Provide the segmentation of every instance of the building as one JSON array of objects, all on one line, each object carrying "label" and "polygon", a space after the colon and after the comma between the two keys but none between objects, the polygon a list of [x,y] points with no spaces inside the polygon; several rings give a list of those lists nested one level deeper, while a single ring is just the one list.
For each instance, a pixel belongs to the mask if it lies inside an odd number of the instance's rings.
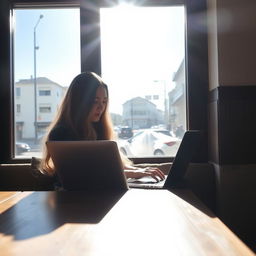
[{"label": "building", "polygon": [[118,126],[122,124],[122,116],[119,114],[114,113],[110,113],[112,122],[114,126]]},{"label": "building", "polygon": [[145,95],[145,99],[149,100],[150,101],[155,104],[157,108],[163,111],[165,111],[166,107],[165,102],[166,104],[166,91],[167,81],[162,79],[156,79],[149,83],[147,85],[147,95]]},{"label": "building", "polygon": [[66,88],[56,83],[45,77],[38,77],[36,83],[37,81],[37,98],[36,115],[37,119],[35,123],[35,108],[34,85],[34,78],[26,79],[22,79],[15,83],[15,112],[16,134],[16,139],[30,139],[43,136],[48,126],[53,119],[57,110],[66,90]]},{"label": "building", "polygon": [[184,59],[183,59],[173,77],[173,82],[174,80],[175,85],[174,89],[168,93],[169,103],[169,118],[171,127],[174,131],[177,127],[183,127],[185,130],[186,126],[186,105],[185,74],[185,70]]},{"label": "building", "polygon": [[148,100],[141,97],[131,98],[133,99],[126,101],[123,105],[123,125],[126,125],[131,127],[134,129],[150,128],[151,126],[158,125],[163,123],[163,111],[157,109],[155,104],[154,104]]}]

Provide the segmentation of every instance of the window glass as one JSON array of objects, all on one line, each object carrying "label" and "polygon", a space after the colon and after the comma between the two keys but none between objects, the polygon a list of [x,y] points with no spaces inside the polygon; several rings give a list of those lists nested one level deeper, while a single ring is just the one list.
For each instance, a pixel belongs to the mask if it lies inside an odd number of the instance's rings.
[{"label": "window glass", "polygon": [[39,112],[42,113],[51,113],[51,106],[46,106],[42,105],[40,106],[39,107]]},{"label": "window glass", "polygon": [[39,96],[50,96],[51,95],[51,91],[49,90],[39,90]]},{"label": "window glass", "polygon": [[16,107],[15,116],[15,157],[21,157],[40,156],[41,142],[48,126],[52,120],[62,99],[67,87],[75,76],[81,72],[80,67],[80,12],[79,8],[54,8],[40,9],[14,9],[14,79],[15,93],[14,98]]},{"label": "window glass", "polygon": [[16,97],[22,96],[21,95],[21,88],[20,87],[16,87]]},{"label": "window glass", "polygon": [[[126,5],[118,7],[100,9],[101,43],[101,54],[102,74],[103,78],[109,86],[110,96],[110,110],[117,135],[119,146],[123,153],[132,157],[150,157],[159,155],[170,156],[175,156],[186,126],[186,104],[185,51],[185,27],[184,6],[162,7],[134,7]],[[155,131],[162,132],[162,136],[154,136]],[[124,128],[131,130],[124,136]]]},{"label": "window glass", "polygon": [[22,105],[18,104],[16,106],[16,112],[19,113],[21,112],[21,106]]}]

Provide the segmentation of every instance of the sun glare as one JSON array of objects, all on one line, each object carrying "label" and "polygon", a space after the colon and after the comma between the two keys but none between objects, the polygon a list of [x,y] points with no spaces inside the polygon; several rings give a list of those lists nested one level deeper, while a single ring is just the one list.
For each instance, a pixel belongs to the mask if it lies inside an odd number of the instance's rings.
[{"label": "sun glare", "polygon": [[[182,30],[182,10],[171,7],[139,7],[129,4],[122,3],[114,8],[101,8],[100,13],[102,74],[106,82],[111,85],[111,95],[120,95],[110,102],[113,107],[114,101],[121,107],[124,102],[130,99],[138,96],[145,97],[145,93],[151,85],[154,87],[154,80],[163,81],[169,85],[172,83],[170,74],[174,72],[184,55],[184,30]],[[181,23],[181,29],[176,25]],[[119,89],[125,87],[125,92]],[[117,110],[118,106],[113,108]]]}]

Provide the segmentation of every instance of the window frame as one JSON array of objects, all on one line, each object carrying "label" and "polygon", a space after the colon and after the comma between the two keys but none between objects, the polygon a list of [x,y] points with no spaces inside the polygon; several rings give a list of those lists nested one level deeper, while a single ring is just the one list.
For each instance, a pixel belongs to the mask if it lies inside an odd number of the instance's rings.
[{"label": "window frame", "polygon": [[[93,3],[97,8],[92,9],[92,2],[84,0],[26,0],[0,0],[0,35],[1,39],[0,54],[0,76],[1,80],[0,93],[0,107],[5,110],[0,112],[0,117],[3,121],[1,127],[0,139],[1,143],[0,150],[0,164],[5,163],[23,163],[30,162],[30,159],[14,159],[14,106],[13,52],[12,35],[11,19],[14,8],[37,8],[80,7],[80,17],[81,39],[81,72],[88,70],[101,74],[101,48],[99,43],[92,54],[88,55],[87,48],[94,39],[100,35],[100,26],[92,32],[87,28],[90,24],[99,22],[100,17],[99,10],[100,7],[113,7],[114,3],[121,2],[117,0],[112,2],[104,0],[95,0]],[[208,55],[207,42],[206,9],[207,7],[206,0],[154,0],[138,1],[138,5],[145,6],[171,6],[184,4],[186,17],[186,33],[185,38],[186,52],[185,56],[186,60],[186,76],[187,126],[189,130],[204,130],[206,135],[204,140],[202,149],[194,160],[198,162],[204,162],[208,160],[207,147],[207,126],[208,112],[207,108],[208,90]],[[136,163],[148,162],[152,163],[167,162],[172,161],[172,158],[160,157],[155,158],[131,158]]]}]

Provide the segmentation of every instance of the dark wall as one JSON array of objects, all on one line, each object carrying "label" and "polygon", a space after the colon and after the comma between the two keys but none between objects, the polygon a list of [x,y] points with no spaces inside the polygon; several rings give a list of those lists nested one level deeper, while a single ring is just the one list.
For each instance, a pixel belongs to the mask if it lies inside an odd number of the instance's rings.
[{"label": "dark wall", "polygon": [[255,20],[256,6],[256,0],[212,0],[208,2],[208,28],[210,33],[208,38],[209,46],[209,88],[213,90],[210,92],[208,105],[209,107],[208,126],[209,136],[209,160],[214,164],[216,177],[216,183],[217,199],[216,208],[218,217],[230,228],[245,242],[256,250],[255,238],[256,217],[256,189],[256,152],[255,148],[256,136],[256,80],[255,65],[256,53],[255,49],[256,39],[256,24]]},{"label": "dark wall", "polygon": [[209,109],[210,113],[209,126],[210,135],[209,151],[211,152],[209,160],[217,164],[224,165],[229,165],[256,164],[256,86],[225,86],[215,88],[210,94]]},{"label": "dark wall", "polygon": [[253,249],[256,250],[255,244],[256,238],[255,232],[256,222],[256,188],[256,119],[256,86],[224,86],[215,88],[210,94],[209,101],[209,159],[215,166],[217,198],[216,207],[216,213],[228,227],[232,229],[239,237]]}]

